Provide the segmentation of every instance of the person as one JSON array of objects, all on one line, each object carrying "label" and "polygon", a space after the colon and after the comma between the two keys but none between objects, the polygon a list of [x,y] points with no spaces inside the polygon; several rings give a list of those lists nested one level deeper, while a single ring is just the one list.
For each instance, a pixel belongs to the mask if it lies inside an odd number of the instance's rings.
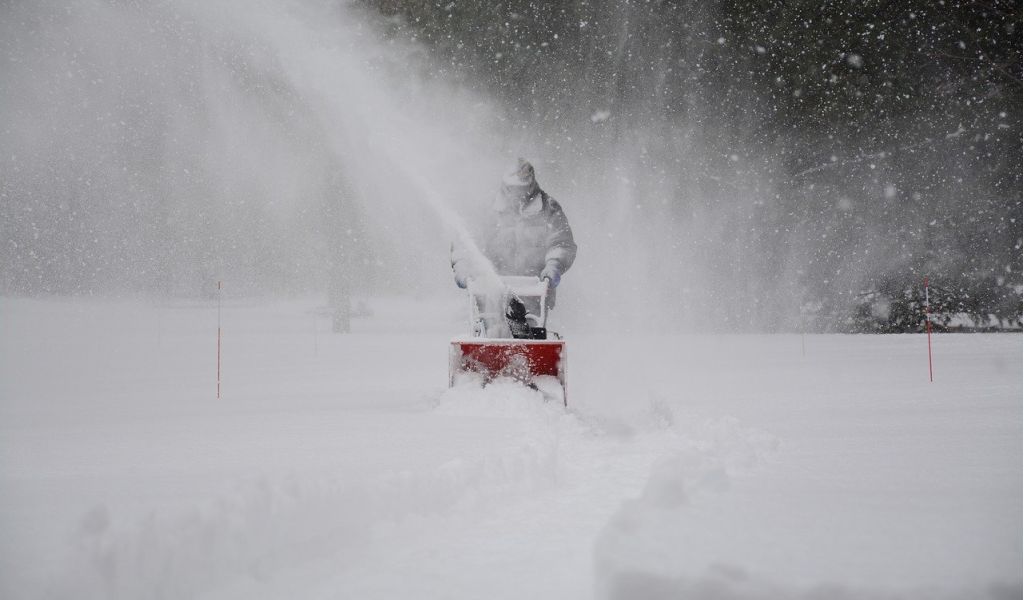
[{"label": "person", "polygon": [[[492,264],[497,274],[514,276],[533,275],[548,282],[547,308],[553,308],[555,303],[555,291],[564,275],[572,266],[576,256],[577,248],[568,220],[560,204],[540,188],[537,182],[533,165],[520,157],[514,168],[504,175],[497,198],[479,238],[482,242],[481,251]],[[452,266],[457,286],[464,288],[477,269],[466,250],[453,247]]]}]

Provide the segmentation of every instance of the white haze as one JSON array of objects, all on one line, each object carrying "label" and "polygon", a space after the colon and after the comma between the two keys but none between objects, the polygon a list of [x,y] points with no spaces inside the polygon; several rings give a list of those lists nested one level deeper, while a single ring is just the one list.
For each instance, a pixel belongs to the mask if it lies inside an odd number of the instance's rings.
[{"label": "white haze", "polygon": [[[701,322],[754,321],[758,300],[798,310],[783,277],[750,273],[742,257],[753,252],[722,225],[744,219],[745,203],[707,207],[697,198],[691,222],[673,222],[667,206],[674,194],[699,197],[699,186],[687,190],[687,159],[701,154],[700,135],[680,124],[672,154],[659,163],[642,132],[612,145],[592,131],[602,120],[586,118],[549,131],[530,130],[504,113],[496,101],[455,82],[420,47],[387,39],[378,19],[351,5],[307,2],[190,2],[118,3],[99,0],[24,2],[5,7],[0,32],[5,55],[0,106],[3,141],[4,264],[0,288],[19,295],[141,293],[160,296],[212,294],[222,279],[231,294],[290,294],[324,290],[331,269],[343,268],[357,293],[431,293],[453,285],[448,266],[448,245],[490,206],[502,171],[519,155],[535,161],[541,186],[563,204],[580,246],[578,263],[563,281],[559,314],[573,328],[689,327]],[[771,276],[775,298],[745,297],[726,290],[758,290],[758,284],[723,285],[722,281]]]}]

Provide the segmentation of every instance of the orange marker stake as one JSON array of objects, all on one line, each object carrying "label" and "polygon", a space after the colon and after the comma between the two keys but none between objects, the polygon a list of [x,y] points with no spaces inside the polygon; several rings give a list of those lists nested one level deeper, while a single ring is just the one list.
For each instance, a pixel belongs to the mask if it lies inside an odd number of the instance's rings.
[{"label": "orange marker stake", "polygon": [[928,350],[929,378],[930,382],[934,382],[933,375],[932,350],[931,339],[930,303],[928,278],[926,276],[924,282],[926,297],[926,326]]},{"label": "orange marker stake", "polygon": [[222,283],[218,280],[218,316],[217,339],[217,399],[220,399],[221,395],[221,339],[222,335],[221,330],[221,316],[222,294]]}]

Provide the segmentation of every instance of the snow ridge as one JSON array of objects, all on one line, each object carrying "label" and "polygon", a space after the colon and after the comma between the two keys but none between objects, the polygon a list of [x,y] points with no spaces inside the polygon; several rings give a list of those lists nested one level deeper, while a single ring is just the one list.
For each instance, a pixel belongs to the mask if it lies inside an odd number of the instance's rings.
[{"label": "snow ridge", "polygon": [[46,594],[53,598],[189,598],[244,581],[257,585],[292,567],[332,556],[342,565],[346,556],[358,555],[371,541],[376,526],[415,517],[436,516],[455,510],[476,509],[557,485],[558,475],[558,437],[550,423],[568,418],[560,407],[545,403],[539,394],[512,383],[489,387],[482,401],[478,387],[451,390],[444,395],[436,410],[445,415],[523,419],[523,436],[503,452],[454,459],[426,472],[386,472],[367,482],[349,482],[326,477],[318,481],[304,481],[293,477],[276,481],[267,479],[236,486],[218,499],[178,515],[153,514],[135,524],[119,524],[106,506],[96,506],[83,515],[73,538],[69,570]]},{"label": "snow ridge", "polygon": [[[596,596],[609,600],[640,598],[655,600],[686,598],[701,600],[764,600],[779,599],[822,600],[910,600],[970,598],[1005,600],[1021,597],[1020,585],[995,583],[976,588],[944,589],[936,586],[905,589],[820,583],[779,583],[768,573],[753,572],[738,564],[715,562],[705,565],[687,560],[688,553],[678,545],[681,539],[698,546],[706,541],[687,535],[691,523],[710,512],[709,507],[732,489],[734,484],[760,465],[770,462],[780,446],[780,441],[767,433],[742,427],[734,417],[703,422],[679,437],[682,446],[660,457],[653,465],[650,477],[638,498],[624,502],[605,527],[595,548]],[[661,414],[655,403],[653,414]]]}]

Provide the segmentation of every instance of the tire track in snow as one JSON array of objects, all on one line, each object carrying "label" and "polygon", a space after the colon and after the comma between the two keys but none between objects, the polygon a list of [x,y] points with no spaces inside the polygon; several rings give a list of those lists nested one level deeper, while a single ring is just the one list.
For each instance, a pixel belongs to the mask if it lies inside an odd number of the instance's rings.
[{"label": "tire track in snow", "polygon": [[496,384],[484,389],[456,389],[442,396],[438,410],[452,415],[493,416],[522,419],[525,431],[544,444],[547,454],[556,456],[553,485],[498,503],[440,514],[433,518],[397,524],[376,532],[378,542],[360,561],[360,568],[322,580],[312,597],[363,596],[437,598],[593,598],[596,591],[594,549],[602,531],[622,505],[640,496],[655,494],[668,501],[674,492],[658,489],[666,476],[686,478],[690,495],[726,490],[732,477],[755,466],[777,446],[774,437],[741,427],[733,418],[687,424],[677,423],[674,413],[664,403],[652,403],[649,409],[629,420],[601,420],[544,403],[521,388]]}]

